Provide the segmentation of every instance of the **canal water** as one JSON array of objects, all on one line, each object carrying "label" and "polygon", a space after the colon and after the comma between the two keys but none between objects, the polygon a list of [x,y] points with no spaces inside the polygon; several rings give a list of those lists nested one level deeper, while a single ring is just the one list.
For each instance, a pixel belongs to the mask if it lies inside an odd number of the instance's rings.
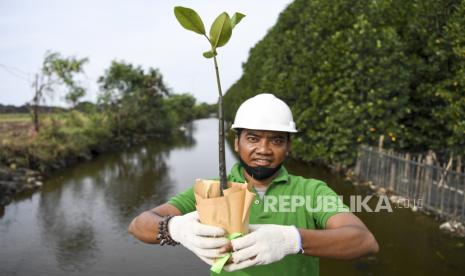
[{"label": "canal water", "polygon": [[[213,119],[196,120],[184,136],[154,140],[120,152],[106,154],[90,161],[59,172],[47,181],[40,191],[19,197],[0,211],[0,275],[208,275],[209,267],[181,246],[172,247],[143,244],[127,234],[127,227],[134,216],[143,211],[165,202],[172,196],[192,185],[196,177],[215,177],[217,173],[217,121]],[[320,265],[321,275],[465,275],[465,253],[464,240],[442,234],[438,229],[438,223],[430,217],[393,205],[393,212],[370,213],[366,212],[356,213],[374,233],[380,245],[380,252],[376,255],[352,261],[338,261],[321,259]],[[347,201],[350,195],[367,195],[368,191],[354,187],[347,181],[321,168],[311,166],[290,160],[286,166],[291,173],[324,180]],[[230,147],[226,150],[228,170],[236,159]],[[376,206],[377,198],[370,201],[370,207]]]}]

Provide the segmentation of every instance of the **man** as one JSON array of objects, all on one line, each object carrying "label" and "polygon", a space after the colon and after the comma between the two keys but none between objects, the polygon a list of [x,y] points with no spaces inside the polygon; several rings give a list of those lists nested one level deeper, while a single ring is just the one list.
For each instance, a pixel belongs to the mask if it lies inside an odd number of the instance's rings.
[{"label": "man", "polygon": [[291,148],[290,133],[297,132],[290,108],[281,100],[270,94],[260,94],[247,100],[239,107],[232,128],[236,131],[235,151],[239,153],[240,163],[234,165],[228,177],[228,181],[253,184],[257,197],[250,209],[250,233],[230,241],[224,237],[225,232],[222,228],[200,224],[195,209],[195,198],[192,188],[170,199],[169,202],[141,214],[132,221],[128,231],[141,241],[149,243],[159,243],[157,236],[171,244],[178,242],[193,252],[208,264],[212,264],[227,252],[232,251],[232,262],[225,266],[221,273],[235,275],[319,275],[319,257],[342,259],[352,259],[378,251],[378,245],[373,235],[359,219],[344,208],[328,209],[319,199],[332,198],[338,200],[337,194],[321,181],[313,179],[307,179],[289,174],[282,165]]}]

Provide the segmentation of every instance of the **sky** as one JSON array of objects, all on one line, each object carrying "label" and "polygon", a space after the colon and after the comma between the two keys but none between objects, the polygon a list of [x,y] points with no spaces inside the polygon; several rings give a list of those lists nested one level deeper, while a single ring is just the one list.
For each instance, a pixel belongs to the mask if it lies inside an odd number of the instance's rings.
[{"label": "sky", "polygon": [[[225,10],[231,15],[237,11],[247,15],[234,30],[231,38],[227,45],[218,49],[218,60],[223,91],[227,90],[242,75],[242,65],[247,59],[249,50],[266,35],[267,31],[276,23],[279,15],[292,0],[255,1],[245,0],[193,0],[189,1],[153,0],[84,0],[74,1],[52,0],[0,0],[0,104],[22,105],[31,100],[33,93],[31,82],[35,73],[39,72],[44,57],[47,50],[57,51],[66,57],[88,58],[89,62],[84,66],[85,76],[81,78],[82,85],[87,89],[87,94],[82,100],[96,101],[98,93],[96,81],[110,65],[112,60],[124,61],[147,68],[158,68],[162,74],[165,82],[173,93],[191,93],[200,102],[215,103],[218,96],[213,60],[202,57],[203,52],[209,50],[209,44],[206,38],[182,28],[177,21],[173,13],[173,8],[178,5],[192,8],[198,12],[202,19],[208,32],[215,17]],[[47,104],[64,106],[63,91],[58,91],[58,96],[47,99]]]}]

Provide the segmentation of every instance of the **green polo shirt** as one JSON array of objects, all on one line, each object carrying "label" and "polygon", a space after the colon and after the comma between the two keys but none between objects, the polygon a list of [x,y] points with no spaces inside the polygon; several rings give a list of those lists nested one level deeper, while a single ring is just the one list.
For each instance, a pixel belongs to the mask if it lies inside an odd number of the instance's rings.
[{"label": "green polo shirt", "polygon": [[[348,211],[347,206],[343,205],[336,193],[323,182],[315,179],[307,179],[302,177],[289,174],[285,168],[281,167],[278,175],[270,184],[265,193],[263,199],[257,196],[250,210],[250,224],[266,224],[293,225],[298,228],[309,229],[325,229],[327,220],[335,214]],[[286,256],[280,261],[266,265],[255,266],[229,273],[224,271],[219,274],[211,273],[214,275],[319,275],[319,258],[316,257],[297,254]],[[174,206],[184,214],[195,211],[195,198],[192,187],[185,191],[171,198],[168,203]],[[243,183],[245,182],[242,168],[239,164],[235,164],[228,176],[228,181]],[[325,198],[339,201],[329,208],[324,209],[325,203]]]}]

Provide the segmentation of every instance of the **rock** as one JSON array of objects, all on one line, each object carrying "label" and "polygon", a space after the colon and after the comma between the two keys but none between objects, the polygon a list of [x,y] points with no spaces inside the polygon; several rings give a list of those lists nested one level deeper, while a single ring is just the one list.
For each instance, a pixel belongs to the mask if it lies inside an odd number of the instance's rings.
[{"label": "rock", "polygon": [[60,163],[61,162],[54,162],[50,164],[50,166],[52,169],[53,170],[59,170],[61,168]]},{"label": "rock", "polygon": [[452,226],[450,222],[446,222],[442,224],[439,227],[440,230],[445,231],[452,231]]},{"label": "rock", "polygon": [[92,155],[91,154],[87,152],[83,152],[83,153],[78,154],[78,156],[77,156],[79,159],[88,161],[92,159]]},{"label": "rock", "polygon": [[28,183],[23,186],[23,190],[33,190],[35,187],[34,183]]},{"label": "rock", "polygon": [[0,194],[3,195],[8,195],[12,194],[17,190],[17,186],[15,182],[13,181],[0,181]]},{"label": "rock", "polygon": [[0,181],[11,181],[12,179],[12,173],[10,172],[6,169],[0,168]]},{"label": "rock", "polygon": [[14,165],[14,169],[8,168],[0,168],[0,206],[3,206],[11,202],[12,196],[27,190],[34,190],[42,186],[43,182],[37,180],[42,178],[39,172],[32,170],[24,168],[16,168]]},{"label": "rock", "polygon": [[11,202],[11,195],[12,195],[18,191],[17,186],[15,182],[11,181],[0,181],[0,206],[3,206]]},{"label": "rock", "polygon": [[384,188],[380,188],[376,191],[376,195],[379,196],[381,196],[386,194],[386,189]]},{"label": "rock", "polygon": [[364,181],[360,182],[359,181],[359,185],[363,187],[365,187],[369,186],[369,183]]},{"label": "rock", "polygon": [[391,195],[389,198],[390,201],[394,203],[396,203],[400,205],[405,203],[407,200],[407,199],[401,196],[397,195]]},{"label": "rock", "polygon": [[26,169],[25,171],[25,175],[28,176],[32,177],[36,177],[40,176],[40,173],[36,171],[32,170],[30,170]]},{"label": "rock", "polygon": [[28,170],[24,168],[17,168],[15,171],[16,173],[22,175],[26,175]]},{"label": "rock", "polygon": [[444,223],[439,226],[439,229],[445,232],[461,237],[465,237],[465,227],[462,223],[455,220],[451,220]]}]

